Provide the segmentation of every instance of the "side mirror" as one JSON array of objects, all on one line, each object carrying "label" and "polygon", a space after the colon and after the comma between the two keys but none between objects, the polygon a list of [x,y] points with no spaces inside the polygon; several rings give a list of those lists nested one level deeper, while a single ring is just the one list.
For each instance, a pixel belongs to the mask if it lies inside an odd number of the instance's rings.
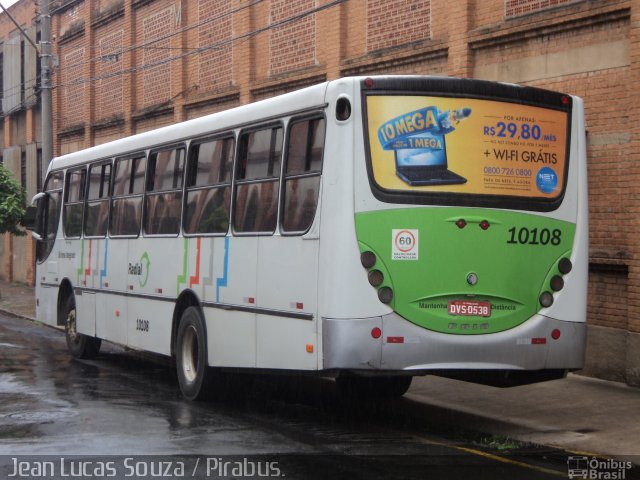
[{"label": "side mirror", "polygon": [[21,223],[28,229],[32,231],[32,237],[38,241],[43,240],[43,235],[45,231],[46,220],[46,216],[48,208],[48,203],[49,195],[45,192],[40,192],[33,197],[30,208],[29,206]]},{"label": "side mirror", "polygon": [[20,222],[21,225],[29,230],[34,230],[36,223],[37,207],[29,206]]}]

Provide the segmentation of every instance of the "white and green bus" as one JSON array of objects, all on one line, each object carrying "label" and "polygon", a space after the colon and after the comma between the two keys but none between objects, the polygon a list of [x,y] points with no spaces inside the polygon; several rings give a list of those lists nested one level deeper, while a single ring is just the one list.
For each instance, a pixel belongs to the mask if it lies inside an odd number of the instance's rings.
[{"label": "white and green bus", "polygon": [[193,400],[216,388],[220,372],[306,373],[335,378],[344,390],[373,395],[402,395],[415,375],[435,374],[495,385],[514,385],[556,378],[584,365],[588,248],[586,152],[583,104],[581,98],[529,87],[460,78],[381,76],[339,79],[241,107],[158,129],[55,158],[51,163],[42,194],[36,195],[37,281],[37,317],[46,324],[65,327],[70,354],[81,359],[97,355],[102,340],[175,358],[183,396]]}]

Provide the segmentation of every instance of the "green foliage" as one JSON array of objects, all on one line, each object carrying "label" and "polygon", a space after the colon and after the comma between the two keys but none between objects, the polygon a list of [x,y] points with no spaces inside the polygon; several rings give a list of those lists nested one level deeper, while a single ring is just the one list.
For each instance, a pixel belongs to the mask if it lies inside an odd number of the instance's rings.
[{"label": "green foliage", "polygon": [[19,223],[25,214],[26,208],[26,201],[25,194],[18,182],[14,178],[11,172],[7,170],[4,166],[0,164],[0,234],[8,232],[18,236],[25,235],[25,231],[19,228]]}]

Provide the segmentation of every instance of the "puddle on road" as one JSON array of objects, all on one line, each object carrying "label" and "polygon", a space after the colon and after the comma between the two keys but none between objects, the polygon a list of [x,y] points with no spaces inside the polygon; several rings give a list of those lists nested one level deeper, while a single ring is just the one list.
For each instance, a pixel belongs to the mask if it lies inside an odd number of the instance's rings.
[{"label": "puddle on road", "polygon": [[5,413],[5,418],[16,420],[20,422],[31,423],[52,423],[57,420],[65,419],[73,417],[77,415],[77,412],[69,409],[62,409],[64,410],[52,411],[22,411],[6,414]]}]

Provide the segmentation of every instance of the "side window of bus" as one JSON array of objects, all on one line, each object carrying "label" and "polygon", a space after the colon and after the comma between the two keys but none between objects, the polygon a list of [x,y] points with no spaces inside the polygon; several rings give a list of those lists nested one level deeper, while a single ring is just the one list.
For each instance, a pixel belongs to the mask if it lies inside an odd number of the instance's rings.
[{"label": "side window of bus", "polygon": [[118,236],[136,236],[140,233],[142,206],[142,196],[144,189],[144,179],[146,158],[142,155],[130,158],[117,159],[114,168],[113,195],[111,202],[111,219],[109,229],[111,235]]},{"label": "side window of bus", "polygon": [[88,237],[105,237],[107,233],[110,203],[109,200],[109,189],[111,177],[111,163],[102,163],[89,166],[89,181],[85,214],[84,235]]},{"label": "side window of bus", "polygon": [[48,193],[48,199],[46,211],[45,223],[43,226],[43,240],[37,242],[36,253],[37,260],[40,262],[44,261],[49,255],[53,247],[57,233],[60,216],[60,212],[63,184],[63,172],[55,172],[48,177],[45,183],[44,191]]},{"label": "side window of bus", "polygon": [[229,214],[231,199],[231,180],[233,168],[234,137],[226,137],[195,143],[190,147],[186,185],[186,209],[184,217],[184,231],[188,234],[226,234],[229,226]]},{"label": "side window of bus", "polygon": [[182,202],[182,188],[185,152],[184,148],[174,148],[176,147],[153,152],[149,155],[144,214],[144,233],[150,235],[177,235],[180,230],[180,221]]},{"label": "side window of bus", "polygon": [[86,176],[86,167],[68,171],[66,177],[66,184],[63,217],[64,235],[68,238],[79,238],[82,233],[82,226]]},{"label": "side window of bus", "polygon": [[325,118],[314,118],[295,122],[289,125],[284,180],[284,198],[282,203],[283,207],[281,224],[283,233],[303,233],[309,229],[315,216],[318,200],[325,134]]},{"label": "side window of bus", "polygon": [[234,203],[233,227],[236,232],[242,233],[257,232],[271,235],[275,230],[277,222],[279,180],[283,140],[283,128],[279,126],[265,129],[243,133],[240,138],[239,149],[236,172],[236,189]]}]

